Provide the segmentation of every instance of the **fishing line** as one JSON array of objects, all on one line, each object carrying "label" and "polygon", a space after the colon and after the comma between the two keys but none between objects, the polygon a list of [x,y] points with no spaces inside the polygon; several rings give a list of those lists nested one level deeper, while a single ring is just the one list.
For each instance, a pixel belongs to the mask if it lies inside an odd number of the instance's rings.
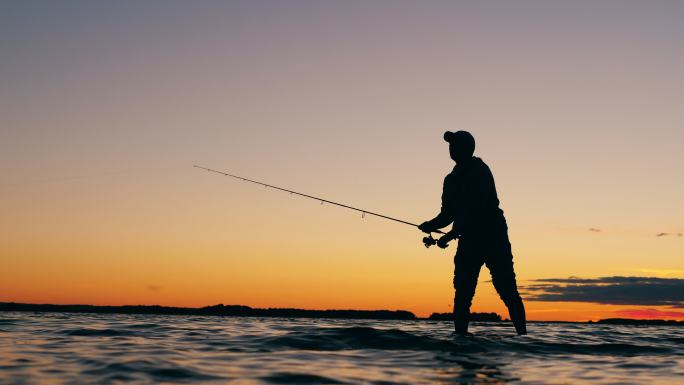
[{"label": "fishing line", "polygon": [[[197,165],[192,166],[204,170],[243,181],[263,186],[269,188],[285,192],[318,201],[322,204],[327,203],[355,211],[360,212],[364,219],[366,215],[370,215],[416,227],[419,225],[417,224],[382,214],[344,204],[326,199],[295,191],[276,186],[236,175],[213,169]],[[444,234],[442,231],[436,230],[435,233]]]}]

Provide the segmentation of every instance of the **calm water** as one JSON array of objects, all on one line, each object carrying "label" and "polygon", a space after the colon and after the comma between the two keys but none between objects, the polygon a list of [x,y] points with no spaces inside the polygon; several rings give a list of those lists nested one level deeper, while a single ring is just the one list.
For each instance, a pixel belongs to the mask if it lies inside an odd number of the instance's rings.
[{"label": "calm water", "polygon": [[472,338],[454,337],[449,322],[378,321],[209,317],[66,314],[0,313],[0,384],[167,383],[293,384],[506,384],[510,383],[549,384],[663,384],[684,383],[684,328],[652,326],[645,327],[572,324],[530,324],[530,336],[516,337],[508,325],[474,324]]}]

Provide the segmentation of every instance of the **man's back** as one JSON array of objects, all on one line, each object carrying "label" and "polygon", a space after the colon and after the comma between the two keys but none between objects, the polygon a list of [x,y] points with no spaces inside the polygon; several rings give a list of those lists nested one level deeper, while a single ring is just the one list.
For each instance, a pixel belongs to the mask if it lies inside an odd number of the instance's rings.
[{"label": "man's back", "polygon": [[442,200],[442,209],[447,212],[454,222],[454,228],[461,233],[476,233],[506,230],[506,220],[500,207],[493,176],[488,166],[478,157],[471,158],[455,166],[452,172],[445,177]]}]

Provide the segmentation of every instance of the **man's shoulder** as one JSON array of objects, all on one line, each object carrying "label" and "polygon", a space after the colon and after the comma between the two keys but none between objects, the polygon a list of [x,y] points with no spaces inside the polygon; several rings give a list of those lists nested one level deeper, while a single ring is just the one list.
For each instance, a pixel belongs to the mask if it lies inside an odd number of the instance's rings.
[{"label": "man's shoulder", "polygon": [[478,173],[491,173],[491,171],[489,167],[482,159],[477,157],[473,157],[473,161],[471,163],[471,170]]},{"label": "man's shoulder", "polygon": [[445,176],[445,181],[451,180],[466,179],[483,175],[491,174],[490,168],[481,158],[477,157],[473,157],[465,163],[461,164],[455,166],[450,173]]},{"label": "man's shoulder", "polygon": [[479,167],[488,167],[487,165],[482,158],[477,157],[473,157],[471,163]]}]

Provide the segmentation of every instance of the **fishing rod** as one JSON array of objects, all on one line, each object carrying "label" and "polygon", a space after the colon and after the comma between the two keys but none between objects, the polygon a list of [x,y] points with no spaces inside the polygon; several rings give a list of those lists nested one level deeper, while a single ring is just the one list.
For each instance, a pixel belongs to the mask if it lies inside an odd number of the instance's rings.
[{"label": "fishing rod", "polygon": [[[345,208],[359,212],[362,214],[362,218],[364,218],[366,214],[416,227],[420,226],[417,224],[382,214],[359,208],[322,198],[299,192],[287,189],[262,182],[221,171],[197,165],[192,166],[204,170],[243,181],[263,186],[269,188],[277,190],[319,201],[322,203],[327,203]],[[437,244],[435,240],[430,233],[429,237],[425,237],[423,241],[426,247]],[[434,232],[440,234],[446,234],[439,230],[435,230]]]}]

